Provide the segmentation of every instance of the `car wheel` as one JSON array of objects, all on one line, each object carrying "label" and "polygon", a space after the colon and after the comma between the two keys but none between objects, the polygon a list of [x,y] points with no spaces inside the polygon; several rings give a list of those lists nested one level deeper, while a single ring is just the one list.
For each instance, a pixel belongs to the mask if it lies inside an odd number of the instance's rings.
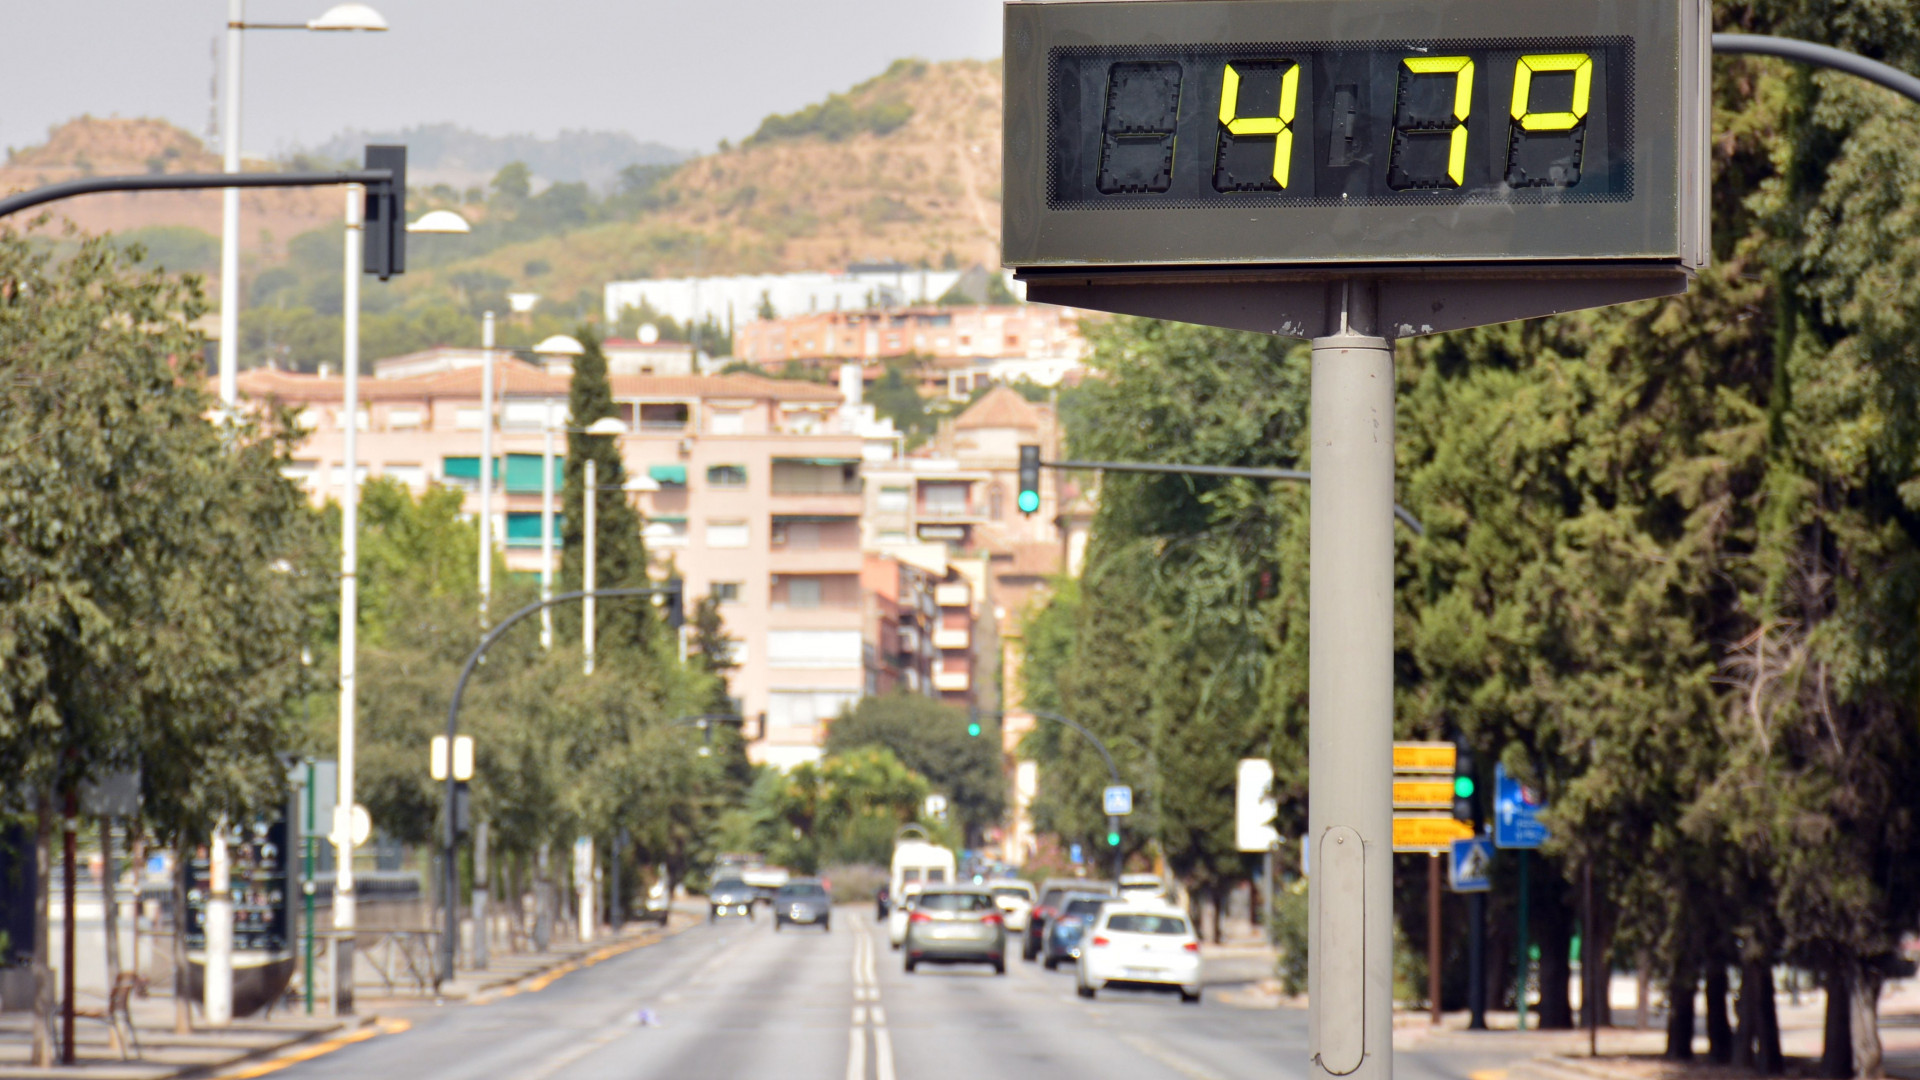
[{"label": "car wheel", "polygon": [[1006,964],[1004,956],[993,959],[993,968],[996,975],[1003,976],[1006,974]]},{"label": "car wheel", "polygon": [[910,956],[904,961],[904,969],[906,973],[912,974],[916,971],[917,961]]},{"label": "car wheel", "polygon": [[780,918],[776,917],[773,924],[773,930],[777,933],[781,931],[783,927],[783,922]]},{"label": "car wheel", "polygon": [[1054,971],[1058,970],[1059,963],[1058,959],[1052,956],[1046,956],[1043,962],[1046,969],[1050,971]]},{"label": "car wheel", "polygon": [[1202,990],[1198,988],[1193,989],[1192,991],[1182,988],[1180,992],[1180,996],[1183,1003],[1188,1004],[1197,1004],[1201,1003],[1202,997]]},{"label": "car wheel", "polygon": [[1076,992],[1081,998],[1088,999],[1092,999],[1096,998],[1096,991],[1093,987],[1082,984],[1076,986]]},{"label": "car wheel", "polygon": [[829,919],[822,922],[822,929],[824,933],[831,933],[831,924]]},{"label": "car wheel", "polygon": [[710,909],[709,916],[709,923],[717,921],[718,915],[718,909]]}]

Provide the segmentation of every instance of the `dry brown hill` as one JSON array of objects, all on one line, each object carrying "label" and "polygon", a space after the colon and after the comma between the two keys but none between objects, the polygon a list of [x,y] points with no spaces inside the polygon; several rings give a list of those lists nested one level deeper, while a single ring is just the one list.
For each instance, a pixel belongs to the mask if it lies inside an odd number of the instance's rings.
[{"label": "dry brown hill", "polygon": [[901,62],[887,72],[821,105],[782,118],[795,133],[753,140],[686,163],[662,187],[665,204],[634,219],[513,245],[457,265],[487,269],[544,295],[570,297],[615,279],[702,273],[713,274],[820,270],[869,259],[996,265],[999,260],[1001,64],[997,61]]},{"label": "dry brown hill", "polygon": [[[190,134],[159,119],[106,119],[84,116],[53,129],[46,144],[12,152],[0,172],[0,194],[88,176],[141,173],[218,172],[222,162]],[[121,231],[159,225],[189,226],[217,236],[221,227],[221,194],[212,190],[201,192],[161,192],[89,195],[49,206],[56,218],[69,220],[87,231]],[[286,241],[302,232],[342,220],[344,196],[331,188],[242,192],[243,253],[269,262],[281,258]]]}]

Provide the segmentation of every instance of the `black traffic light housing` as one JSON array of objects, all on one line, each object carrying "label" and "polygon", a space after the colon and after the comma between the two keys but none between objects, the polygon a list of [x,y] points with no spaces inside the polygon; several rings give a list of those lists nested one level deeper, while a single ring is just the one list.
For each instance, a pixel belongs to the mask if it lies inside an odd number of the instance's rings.
[{"label": "black traffic light housing", "polygon": [[370,169],[390,169],[394,178],[387,184],[366,185],[363,222],[363,264],[365,273],[375,275],[382,281],[404,272],[407,216],[406,203],[406,166],[407,150],[404,145],[368,145],[365,149],[365,168]]},{"label": "black traffic light housing", "polygon": [[1017,506],[1024,515],[1031,515],[1040,509],[1040,447],[1036,445],[1023,445],[1019,447],[1018,486]]},{"label": "black traffic light housing", "polygon": [[677,633],[685,624],[686,620],[684,597],[684,580],[675,578],[666,581],[663,603],[667,625]]},{"label": "black traffic light housing", "polygon": [[1478,830],[1483,821],[1481,809],[1482,803],[1478,790],[1478,772],[1476,756],[1471,745],[1464,739],[1455,739],[1456,758],[1453,780],[1452,816],[1457,820],[1470,823]]}]

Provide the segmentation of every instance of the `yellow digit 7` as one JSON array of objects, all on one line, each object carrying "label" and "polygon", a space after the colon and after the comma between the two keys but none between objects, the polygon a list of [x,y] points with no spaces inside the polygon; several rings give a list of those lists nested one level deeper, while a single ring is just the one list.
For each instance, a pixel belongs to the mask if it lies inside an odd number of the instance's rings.
[{"label": "yellow digit 7", "polygon": [[1454,97],[1452,111],[1454,122],[1450,134],[1447,174],[1455,187],[1463,186],[1468,134],[1466,123],[1470,113],[1474,64],[1471,58],[1463,56],[1447,57],[1415,57],[1403,59],[1403,64],[1412,75],[1451,74],[1455,77]]},{"label": "yellow digit 7", "polygon": [[1281,189],[1288,188],[1293,141],[1291,126],[1297,110],[1300,68],[1298,64],[1291,64],[1282,75],[1277,115],[1268,117],[1243,117],[1238,115],[1238,103],[1241,77],[1233,66],[1229,64],[1225,67],[1219,111],[1220,124],[1232,135],[1272,135],[1276,139],[1271,175]]},{"label": "yellow digit 7", "polygon": [[[1516,64],[1511,113],[1513,121],[1526,131],[1564,131],[1572,129],[1586,117],[1589,107],[1593,67],[1590,54],[1543,54],[1520,57]],[[1570,111],[1554,112],[1530,112],[1530,96],[1533,74],[1546,72],[1571,72],[1574,79]]]}]

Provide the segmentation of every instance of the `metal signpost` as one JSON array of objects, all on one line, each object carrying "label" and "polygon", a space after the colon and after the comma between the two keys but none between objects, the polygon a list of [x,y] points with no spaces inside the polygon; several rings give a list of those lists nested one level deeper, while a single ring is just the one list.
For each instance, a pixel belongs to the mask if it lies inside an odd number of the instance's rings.
[{"label": "metal signpost", "polygon": [[1311,852],[1309,1053],[1315,1076],[1390,1077],[1394,484],[1392,339],[1680,293],[1707,259],[1708,10],[1704,0],[1428,0],[1173,0],[1091,3],[1044,0],[1005,5],[1003,260],[1027,285],[1029,300],[1312,339],[1309,848]]}]

